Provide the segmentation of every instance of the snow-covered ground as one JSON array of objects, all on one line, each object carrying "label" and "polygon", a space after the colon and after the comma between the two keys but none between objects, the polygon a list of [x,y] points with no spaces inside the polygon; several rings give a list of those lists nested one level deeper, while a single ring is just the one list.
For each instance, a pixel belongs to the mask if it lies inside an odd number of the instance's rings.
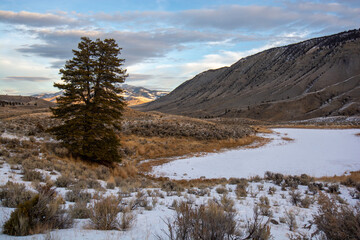
[{"label": "snow-covered ground", "polygon": [[[283,129],[272,129],[276,132],[265,136],[274,139],[271,143],[259,148],[244,148],[217,153],[209,154],[203,156],[179,159],[154,168],[155,175],[169,177],[173,179],[188,179],[204,177],[209,178],[251,177],[256,175],[263,176],[266,171],[295,175],[306,174],[317,177],[324,176],[341,175],[348,171],[360,170],[360,137],[354,134],[360,133],[360,129],[344,129],[340,130],[318,129]],[[282,139],[284,136],[295,140],[293,141],[287,141]]]},{"label": "snow-covered ground", "polygon": [[[360,130],[320,130],[298,129],[275,129],[276,133],[266,136],[274,138],[272,142],[263,147],[255,149],[240,149],[186,159],[180,159],[154,169],[156,173],[176,178],[195,178],[203,176],[208,178],[219,177],[245,177],[257,175],[263,176],[265,171],[270,171],[291,174],[298,174],[307,173],[314,176],[340,174],[347,170],[360,170],[360,136],[355,136]],[[89,219],[75,219],[75,224],[71,229],[55,230],[50,232],[51,238],[45,234],[40,234],[22,237],[15,237],[2,234],[2,226],[9,218],[14,208],[7,208],[0,205],[0,239],[101,239],[123,239],[127,240],[136,239],[157,239],[157,235],[163,235],[161,231],[167,229],[165,220],[174,216],[175,212],[172,206],[174,200],[190,202],[196,205],[204,204],[211,199],[220,200],[223,195],[216,190],[219,187],[227,189],[227,196],[234,200],[234,206],[237,213],[236,217],[239,223],[245,223],[247,219],[252,217],[253,207],[259,204],[259,197],[264,196],[268,197],[271,208],[272,218],[280,224],[270,223],[272,238],[277,240],[287,239],[292,233],[286,223],[280,223],[288,211],[295,212],[298,228],[296,232],[309,234],[315,231],[314,226],[307,230],[303,226],[308,225],[318,207],[314,196],[307,192],[308,186],[299,186],[297,191],[301,192],[302,198],[308,196],[315,201],[307,208],[295,206],[291,203],[288,189],[282,192],[281,187],[270,182],[263,180],[259,182],[250,182],[247,188],[248,196],[238,199],[235,192],[236,185],[227,184],[223,186],[205,187],[206,194],[202,196],[186,189],[181,192],[166,192],[158,188],[135,189],[129,197],[123,197],[124,204],[136,198],[137,191],[143,191],[152,209],[148,210],[140,207],[133,211],[136,220],[128,231],[102,231],[89,229]],[[12,169],[8,163],[4,162],[0,167],[0,185],[4,185],[8,181],[24,183],[28,189],[34,189],[33,183],[22,180],[21,170]],[[353,207],[360,200],[352,199],[350,192],[354,189],[340,186],[340,192],[338,196]],[[114,189],[106,189],[101,194],[106,197],[111,194],[116,195],[123,190],[118,187]],[[59,175],[52,175],[44,170],[38,170],[54,181]],[[56,191],[64,198],[69,189],[57,188]],[[277,189],[273,195],[268,192],[270,187]],[[288,141],[281,139],[285,137],[291,138],[295,141]],[[87,189],[88,192],[94,194],[94,189]],[[74,203],[66,202],[65,206],[68,207]],[[106,182],[98,180],[105,187]]]}]

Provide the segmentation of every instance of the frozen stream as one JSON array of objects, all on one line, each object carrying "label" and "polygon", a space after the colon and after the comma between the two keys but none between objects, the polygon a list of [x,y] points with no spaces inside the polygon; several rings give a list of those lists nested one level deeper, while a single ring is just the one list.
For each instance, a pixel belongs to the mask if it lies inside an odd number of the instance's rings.
[{"label": "frozen stream", "polygon": [[[360,170],[360,136],[355,136],[356,133],[360,133],[360,129],[331,130],[327,129],[272,129],[277,133],[264,135],[274,139],[272,142],[262,147],[254,149],[239,149],[209,154],[198,157],[192,157],[184,159],[178,159],[166,164],[154,168],[154,174],[160,176],[166,176],[175,179],[188,179],[204,177],[209,178],[213,178],[248,177],[257,175],[263,176],[266,171],[270,171],[278,173],[297,175],[304,173],[317,177],[322,176],[331,176],[335,174],[340,175],[347,171]],[[288,137],[294,139],[294,141],[288,141],[282,140],[282,137]]]}]

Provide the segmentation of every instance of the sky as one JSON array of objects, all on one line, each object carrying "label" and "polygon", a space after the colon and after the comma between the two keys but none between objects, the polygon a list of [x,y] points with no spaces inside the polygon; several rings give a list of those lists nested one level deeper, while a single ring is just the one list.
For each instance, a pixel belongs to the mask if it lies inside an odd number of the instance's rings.
[{"label": "sky", "polygon": [[92,39],[114,38],[122,49],[120,57],[126,59],[123,67],[130,76],[126,79],[126,84],[161,90],[172,90],[185,81],[206,70],[229,66],[242,58],[270,48],[298,42],[308,39],[360,28],[360,0],[274,0],[191,0],[104,0],[100,1],[86,0],[59,0],[55,1],[43,0],[0,0],[0,94],[19,95],[30,95],[40,93],[50,93],[59,91],[52,84],[62,81],[58,70],[64,67],[65,62],[73,57],[72,49],[76,49],[81,37],[86,36]]}]

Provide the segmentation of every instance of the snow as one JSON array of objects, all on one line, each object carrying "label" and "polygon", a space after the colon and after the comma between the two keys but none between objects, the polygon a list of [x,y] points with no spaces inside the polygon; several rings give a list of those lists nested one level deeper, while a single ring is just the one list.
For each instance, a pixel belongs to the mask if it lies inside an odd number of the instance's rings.
[{"label": "snow", "polygon": [[[179,159],[157,168],[156,173],[176,178],[213,177],[244,177],[256,175],[262,176],[265,171],[280,172],[290,174],[309,173],[314,176],[340,174],[347,170],[360,170],[360,137],[354,135],[360,130],[320,130],[298,129],[274,129],[276,133],[265,136],[273,138],[271,142],[263,147],[255,149],[249,149],[243,148],[195,158]],[[228,197],[234,199],[238,222],[243,223],[253,215],[253,207],[257,205],[261,196],[267,196],[270,202],[271,210],[273,214],[272,218],[278,221],[285,216],[285,212],[291,210],[296,213],[296,218],[299,228],[295,231],[310,234],[316,230],[313,226],[310,230],[301,227],[308,224],[318,207],[316,203],[311,204],[309,208],[303,208],[291,205],[289,191],[282,191],[280,187],[270,182],[263,181],[259,182],[250,182],[247,189],[249,193],[247,197],[237,199],[235,191],[236,185],[225,185],[206,188],[208,194],[200,196],[186,192],[177,193],[173,195],[167,193],[157,188],[137,189],[144,192],[152,206],[152,198],[146,194],[147,191],[158,192],[157,203],[152,210],[148,211],[141,207],[131,212],[135,215],[135,220],[131,228],[125,231],[102,231],[89,229],[89,219],[76,219],[73,227],[69,229],[53,230],[49,233],[52,239],[122,239],[126,240],[139,239],[158,239],[157,234],[166,238],[161,230],[168,230],[165,221],[173,218],[175,212],[171,206],[174,200],[191,202],[198,206],[212,199],[218,200],[223,196],[216,191],[216,187],[224,187],[229,190]],[[27,189],[35,190],[32,182],[25,182],[21,177],[21,170],[15,170],[5,161],[0,167],[0,186],[9,181],[24,183]],[[277,240],[288,239],[288,235],[294,233],[289,231],[288,226],[282,223],[275,225],[270,223],[272,238]],[[14,239],[14,237],[2,234],[2,227],[9,217],[14,208],[7,208],[0,205],[0,239]],[[360,200],[350,198],[351,188],[340,186],[340,197],[354,207]],[[51,239],[45,233],[21,237],[15,239]],[[102,192],[102,196],[115,195],[122,190],[118,187]],[[65,200],[65,194],[70,189],[59,188],[55,189]],[[124,197],[122,201],[130,201],[136,197],[136,192],[132,192],[130,197]],[[307,186],[299,186],[302,197],[306,196]],[[49,176],[54,181],[59,175],[50,175],[43,170],[35,169]],[[277,188],[273,195],[268,194],[269,187]],[[283,137],[293,138],[295,141],[284,141]],[[94,194],[96,190],[90,189],[83,190]],[[250,192],[256,192],[258,197],[251,197]],[[74,203],[66,202],[66,208]],[[99,181],[104,187],[105,181]],[[264,221],[269,220],[264,216]]]},{"label": "snow", "polygon": [[[359,129],[332,130],[326,129],[272,129],[276,132],[267,136],[274,139],[271,143],[259,148],[252,148],[248,149],[244,148],[217,153],[209,154],[202,156],[179,159],[154,168],[154,174],[160,176],[165,176],[174,179],[190,179],[203,177],[210,178],[250,177],[256,175],[263,176],[266,171],[295,175],[306,174],[317,177],[324,176],[341,175],[348,171],[360,170],[360,137],[354,135],[360,132]],[[295,141],[288,141],[281,139],[285,137],[291,138]]]}]

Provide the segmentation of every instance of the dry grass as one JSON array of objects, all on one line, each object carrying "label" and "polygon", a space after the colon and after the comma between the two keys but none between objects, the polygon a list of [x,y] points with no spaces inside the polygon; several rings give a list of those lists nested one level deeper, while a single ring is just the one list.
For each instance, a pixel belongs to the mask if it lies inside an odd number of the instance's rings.
[{"label": "dry grass", "polygon": [[350,172],[350,175],[346,175],[336,176],[336,175],[329,177],[331,176],[327,176],[316,178],[317,181],[329,182],[334,183],[340,183],[353,182],[356,184],[360,183],[360,171],[352,171],[354,172]]},{"label": "dry grass", "polygon": [[124,145],[131,146],[133,153],[132,158],[137,160],[156,159],[140,163],[137,167],[141,172],[150,172],[154,166],[159,166],[172,160],[171,157],[182,156],[190,157],[191,156],[198,156],[205,153],[216,152],[226,149],[230,149],[240,147],[254,148],[262,146],[269,142],[270,139],[254,136],[249,136],[239,139],[217,140],[202,141],[189,138],[160,138],[156,137],[148,138],[141,138],[134,136],[131,139],[127,138],[128,143],[124,143]]},{"label": "dry grass", "polygon": [[358,133],[357,133],[354,135],[360,137],[360,132]]},{"label": "dry grass", "polygon": [[360,126],[358,125],[337,124],[316,125],[314,124],[305,125],[291,124],[276,124],[274,125],[270,125],[266,127],[271,128],[292,128],[311,129],[349,129],[360,128]]},{"label": "dry grass", "polygon": [[269,127],[261,126],[251,126],[254,130],[256,133],[264,133],[269,134],[273,133],[273,129],[272,131]]},{"label": "dry grass", "polygon": [[294,139],[287,137],[282,137],[281,139],[285,141],[294,141]]}]

